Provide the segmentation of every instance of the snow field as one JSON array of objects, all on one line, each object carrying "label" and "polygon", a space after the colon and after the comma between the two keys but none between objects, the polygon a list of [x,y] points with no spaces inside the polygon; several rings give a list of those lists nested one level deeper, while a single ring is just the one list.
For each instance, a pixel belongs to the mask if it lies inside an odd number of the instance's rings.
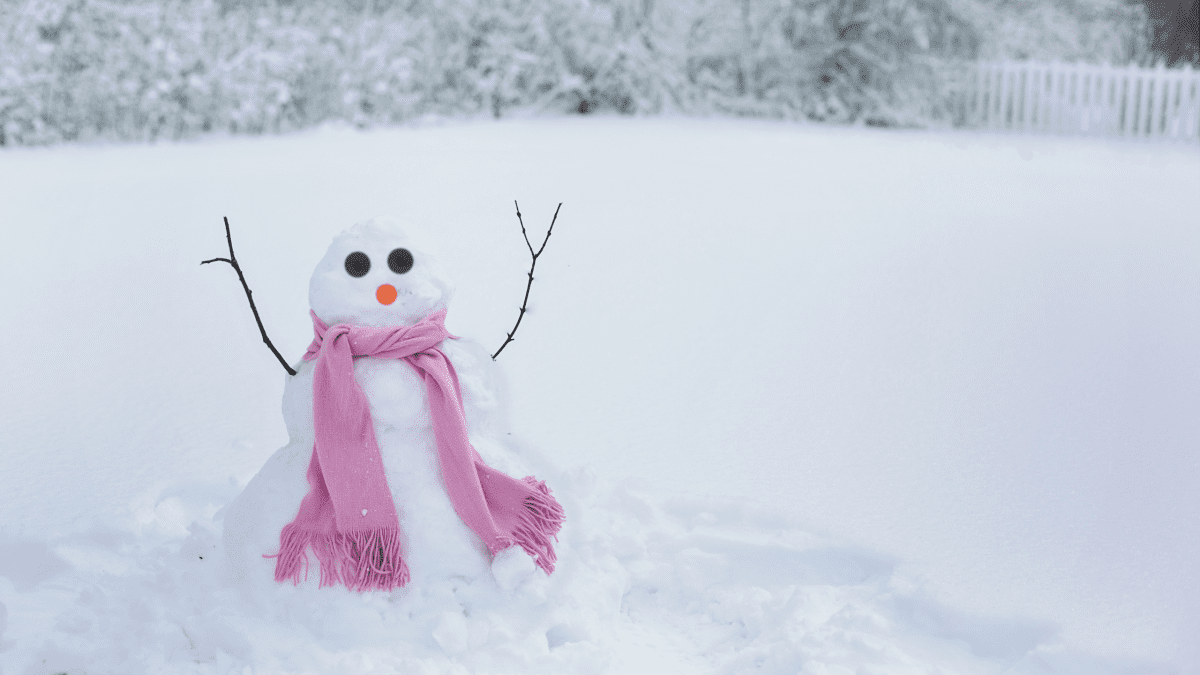
[{"label": "snow field", "polygon": [[[332,129],[289,137],[133,147],[71,147],[0,154],[3,301],[23,340],[0,366],[4,472],[0,473],[1,668],[170,671],[469,669],[484,657],[498,669],[677,667],[678,672],[904,672],[1196,672],[1198,475],[1195,458],[1200,278],[1190,193],[1200,175],[1194,148],[1074,140],[875,132],[739,122],[605,119],[436,126],[362,133]],[[334,231],[379,212],[433,224],[459,289],[447,322],[452,332],[498,345],[514,320],[528,258],[508,208],[518,198],[533,236],[564,201],[519,337],[501,356],[513,448],[563,470],[549,482],[568,510],[559,590],[544,600],[581,618],[573,623],[533,612],[475,624],[443,596],[406,624],[387,598],[321,599],[329,611],[315,616],[305,590],[269,603],[234,596],[191,554],[217,541],[220,508],[284,440],[279,366],[262,346],[233,272],[196,264],[225,250],[219,216],[230,216],[238,252],[268,329],[283,353],[294,358],[309,342],[306,281]]]}]

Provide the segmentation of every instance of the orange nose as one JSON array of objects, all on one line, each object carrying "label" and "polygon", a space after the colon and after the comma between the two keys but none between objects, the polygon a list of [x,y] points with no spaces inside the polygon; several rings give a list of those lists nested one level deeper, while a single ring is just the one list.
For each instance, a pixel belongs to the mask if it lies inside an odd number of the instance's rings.
[{"label": "orange nose", "polygon": [[379,302],[385,305],[389,305],[396,300],[398,294],[395,288],[389,284],[384,284],[377,288],[376,297]]}]

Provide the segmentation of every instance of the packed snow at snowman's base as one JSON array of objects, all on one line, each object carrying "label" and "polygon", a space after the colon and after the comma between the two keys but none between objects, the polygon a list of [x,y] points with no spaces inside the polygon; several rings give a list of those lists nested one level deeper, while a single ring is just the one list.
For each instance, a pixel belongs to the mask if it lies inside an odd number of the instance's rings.
[{"label": "packed snow at snowman's base", "polygon": [[[0,185],[25,186],[4,195],[5,215],[23,224],[0,255],[3,298],[36,344],[33,357],[0,360],[0,452],[0,675],[196,673],[910,673],[1080,675],[1192,672],[1183,635],[1194,625],[1196,496],[1191,422],[1200,365],[1186,360],[1200,336],[1200,278],[1191,251],[1200,246],[1179,205],[1200,171],[1195,153],[1134,144],[824,129],[724,121],[600,120],[447,125],[365,132],[333,128],[286,138],[216,140],[154,147],[81,147],[0,153]],[[273,580],[281,526],[297,515],[312,447],[312,361],[298,361],[327,299],[302,287],[334,233],[375,213],[400,213],[403,222],[433,223],[458,294],[448,308],[445,352],[458,371],[471,443],[486,464],[512,477],[544,480],[565,513],[549,575],[514,546],[494,556],[456,524],[434,461],[431,423],[411,406],[418,378],[405,363],[354,363],[373,408],[382,462],[425,457],[419,472],[388,473],[413,578],[399,589],[359,591],[321,585],[316,559],[298,585]],[[510,204],[518,196],[533,238],[559,200],[565,203],[517,340],[493,363],[483,350],[512,325],[529,261]],[[196,262],[225,252],[219,215],[230,215],[237,252],[272,338],[300,373],[285,380],[260,339],[233,271]],[[396,308],[425,296],[386,278],[389,245],[371,249],[365,306],[378,309],[380,284],[396,284]],[[564,171],[563,147],[586,159]],[[419,430],[401,441],[388,426]]]},{"label": "packed snow at snowman's base", "polygon": [[[213,503],[237,494],[234,486],[194,486],[147,501],[141,533],[97,533],[37,551],[40,574],[58,574],[35,593],[9,593],[9,615],[24,619],[9,634],[36,637],[7,655],[15,672],[121,673],[194,672],[598,673],[645,672],[887,673],[1110,672],[1037,643],[1047,635],[1043,627],[1001,622],[949,622],[946,610],[924,599],[894,574],[887,558],[806,532],[773,515],[734,506],[680,502],[658,505],[583,474],[553,476],[569,517],[559,539],[559,567],[548,577],[540,572],[507,591],[490,579],[444,581],[387,593],[273,584],[232,585],[221,578],[220,514]],[[168,536],[187,521],[188,536]]]}]

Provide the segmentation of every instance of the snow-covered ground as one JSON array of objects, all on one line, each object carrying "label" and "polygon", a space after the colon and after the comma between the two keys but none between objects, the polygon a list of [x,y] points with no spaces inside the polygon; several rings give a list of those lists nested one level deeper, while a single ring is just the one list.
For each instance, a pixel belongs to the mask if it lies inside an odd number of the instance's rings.
[{"label": "snow-covered ground", "polygon": [[[1197,148],[1095,140],[860,130],[732,121],[580,119],[437,125],[365,133],[335,128],[281,138],[215,139],[181,145],[64,147],[0,152],[0,304],[9,320],[6,357],[0,367],[0,672],[693,672],[1200,673],[1200,225],[1194,203],[1200,168]],[[501,356],[513,449],[532,459],[568,510],[556,576],[481,616],[461,618],[429,597],[287,592],[268,599],[241,596],[218,576],[220,510],[286,439],[280,408],[284,374],[261,341],[232,269],[197,263],[226,253],[221,216],[230,216],[236,249],[272,340],[293,362],[310,342],[307,279],[336,231],[379,212],[410,219],[437,233],[458,292],[446,323],[452,331],[498,347],[517,314],[529,260],[511,207],[516,197],[536,238],[563,201],[518,338]]]}]

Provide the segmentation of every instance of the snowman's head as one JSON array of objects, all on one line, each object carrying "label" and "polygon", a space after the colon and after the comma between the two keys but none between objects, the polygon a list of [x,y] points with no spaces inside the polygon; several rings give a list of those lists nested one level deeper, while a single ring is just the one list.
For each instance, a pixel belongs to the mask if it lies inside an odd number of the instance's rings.
[{"label": "snowman's head", "polygon": [[312,275],[309,290],[309,306],[328,326],[341,323],[377,327],[415,324],[433,312],[446,307],[453,290],[436,259],[426,235],[417,228],[386,218],[379,217],[354,225],[336,236]]}]

